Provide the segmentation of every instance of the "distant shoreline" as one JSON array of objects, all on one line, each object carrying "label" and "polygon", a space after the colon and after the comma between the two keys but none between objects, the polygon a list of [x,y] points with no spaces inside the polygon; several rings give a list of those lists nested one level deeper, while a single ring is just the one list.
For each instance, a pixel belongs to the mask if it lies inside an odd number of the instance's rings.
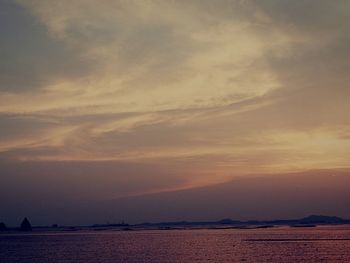
[{"label": "distant shoreline", "polygon": [[[52,226],[33,226],[33,232],[64,232],[87,231],[129,231],[152,230],[195,230],[206,229],[219,230],[240,229],[244,230],[263,229],[280,227],[284,226],[288,226],[292,228],[311,228],[319,226],[331,226],[348,225],[350,224],[350,220],[332,216],[311,215],[307,217],[299,219],[287,220],[254,221],[253,220],[247,221],[241,221],[229,219],[225,219],[218,221],[183,221],[167,222],[153,223],[131,224],[122,223],[120,224],[98,224],[87,226],[59,226],[55,224]],[[9,227],[0,231],[0,233],[4,233],[21,232],[19,228]]]},{"label": "distant shoreline", "polygon": [[[35,234],[63,233],[83,233],[90,232],[88,233],[108,232],[112,232],[147,231],[182,231],[205,230],[257,230],[273,228],[287,228],[296,229],[300,226],[286,225],[274,225],[272,226],[237,226],[219,227],[221,226],[205,227],[175,227],[159,228],[155,227],[143,228],[138,227],[122,228],[98,228],[98,229],[90,227],[66,227],[54,228],[34,227],[32,231],[29,232],[25,231],[21,231],[18,229],[9,229],[4,231],[0,231],[0,235],[13,234],[22,234],[26,235]],[[323,224],[321,225],[316,225],[304,226],[301,228],[308,228],[325,227],[346,226],[350,225],[350,224]]]}]

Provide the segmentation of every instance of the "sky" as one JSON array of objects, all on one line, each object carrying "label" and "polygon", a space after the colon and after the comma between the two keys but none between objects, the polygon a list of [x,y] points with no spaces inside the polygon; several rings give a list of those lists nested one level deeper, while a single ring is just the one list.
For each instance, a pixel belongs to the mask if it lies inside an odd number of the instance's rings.
[{"label": "sky", "polygon": [[230,217],[234,219],[261,219],[302,217],[312,213],[336,215],[350,218],[350,209],[345,200],[350,197],[350,74],[350,2],[346,0],[307,0],[303,1],[271,0],[258,1],[252,0],[119,0],[0,0],[0,201],[0,220],[16,226],[25,215],[36,224],[86,224],[125,221],[135,223],[147,221],[196,220],[212,220]]}]

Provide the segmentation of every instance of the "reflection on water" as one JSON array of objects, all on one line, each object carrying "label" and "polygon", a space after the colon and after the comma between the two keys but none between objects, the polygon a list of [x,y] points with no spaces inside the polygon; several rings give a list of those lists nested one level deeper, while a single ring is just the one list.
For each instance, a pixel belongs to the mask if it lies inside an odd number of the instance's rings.
[{"label": "reflection on water", "polygon": [[339,226],[335,227],[322,227],[302,229],[283,227],[268,229],[261,229],[241,230],[237,229],[223,230],[168,230],[146,231],[113,231],[57,233],[4,234],[0,234],[0,263],[7,263],[17,262],[34,263],[74,262],[78,263],[117,262],[350,262],[350,226]]}]

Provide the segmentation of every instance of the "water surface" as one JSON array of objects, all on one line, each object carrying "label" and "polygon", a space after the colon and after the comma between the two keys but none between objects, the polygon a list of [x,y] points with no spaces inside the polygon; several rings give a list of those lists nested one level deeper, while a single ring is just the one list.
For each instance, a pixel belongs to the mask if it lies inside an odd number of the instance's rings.
[{"label": "water surface", "polygon": [[158,230],[136,231],[96,231],[47,233],[37,232],[26,234],[17,233],[9,234],[0,234],[0,263],[10,263],[14,262],[29,263],[52,263],[56,262],[63,263],[69,262],[80,263],[115,262],[249,262],[350,262],[350,226],[324,226],[313,228],[296,228],[282,227],[266,229],[257,229],[245,230],[239,229],[217,230]]}]

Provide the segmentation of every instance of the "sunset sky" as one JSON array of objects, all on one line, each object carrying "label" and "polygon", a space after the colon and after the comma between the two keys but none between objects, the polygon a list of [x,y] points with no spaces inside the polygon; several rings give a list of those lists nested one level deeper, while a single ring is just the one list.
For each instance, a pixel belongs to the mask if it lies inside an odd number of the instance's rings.
[{"label": "sunset sky", "polygon": [[14,226],[26,215],[36,224],[84,224],[114,222],[120,220],[131,222],[170,220],[207,220],[229,217],[236,219],[258,219],[302,217],[312,213],[350,217],[350,207],[346,201],[350,198],[350,0],[307,0],[303,1],[271,0],[258,1],[250,0],[123,0],[0,0],[0,220]]}]

